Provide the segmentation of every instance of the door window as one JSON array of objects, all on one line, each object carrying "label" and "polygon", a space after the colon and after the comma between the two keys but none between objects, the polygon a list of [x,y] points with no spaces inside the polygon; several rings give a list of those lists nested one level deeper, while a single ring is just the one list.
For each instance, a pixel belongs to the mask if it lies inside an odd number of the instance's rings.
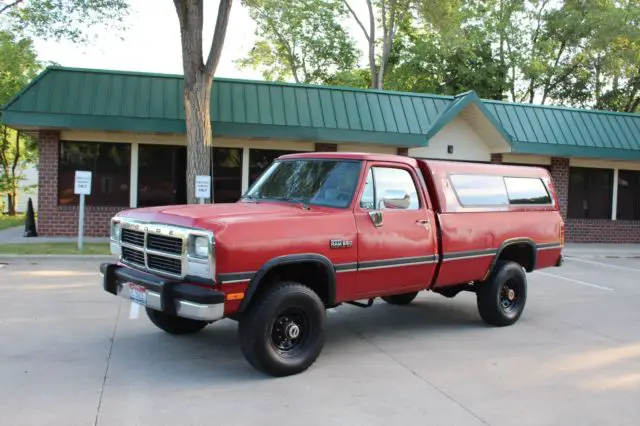
[{"label": "door window", "polygon": [[360,203],[361,208],[369,210],[378,209],[392,209],[415,210],[420,209],[420,202],[415,184],[409,172],[405,169],[385,167],[372,167],[368,173],[363,194]]}]

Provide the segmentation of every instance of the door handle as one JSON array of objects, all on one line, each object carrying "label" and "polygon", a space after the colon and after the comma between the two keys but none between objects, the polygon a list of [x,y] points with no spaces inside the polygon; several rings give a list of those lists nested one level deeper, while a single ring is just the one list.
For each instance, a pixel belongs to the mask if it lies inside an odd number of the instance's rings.
[{"label": "door handle", "polygon": [[418,219],[420,220],[416,220],[416,224],[423,225],[425,225],[429,223],[429,220],[427,219]]}]

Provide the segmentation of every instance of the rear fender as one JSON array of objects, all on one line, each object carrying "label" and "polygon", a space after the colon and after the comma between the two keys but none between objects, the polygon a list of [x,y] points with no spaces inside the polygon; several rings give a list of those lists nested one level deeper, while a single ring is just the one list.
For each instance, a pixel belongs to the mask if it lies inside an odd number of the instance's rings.
[{"label": "rear fender", "polygon": [[529,267],[525,268],[527,272],[532,272],[535,268],[537,257],[537,248],[535,242],[529,238],[522,237],[520,238],[515,238],[504,241],[499,248],[490,265],[487,271],[483,280],[487,279],[495,267],[496,264],[503,254],[504,254],[505,250],[516,245],[523,244],[528,246],[531,250],[531,258],[527,260],[531,261]]}]

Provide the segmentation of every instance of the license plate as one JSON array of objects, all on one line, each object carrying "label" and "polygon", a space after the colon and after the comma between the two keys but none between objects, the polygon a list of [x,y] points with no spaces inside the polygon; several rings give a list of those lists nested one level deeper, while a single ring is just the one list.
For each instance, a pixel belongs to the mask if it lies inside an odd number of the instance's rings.
[{"label": "license plate", "polygon": [[143,306],[146,306],[147,299],[147,295],[146,288],[142,286],[134,284],[129,284],[129,293],[131,301],[135,302]]}]

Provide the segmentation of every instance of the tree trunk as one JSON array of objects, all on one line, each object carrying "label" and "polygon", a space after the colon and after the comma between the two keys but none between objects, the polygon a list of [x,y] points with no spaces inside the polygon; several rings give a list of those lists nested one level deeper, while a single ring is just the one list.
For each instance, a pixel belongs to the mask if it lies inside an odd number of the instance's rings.
[{"label": "tree trunk", "polygon": [[[195,188],[196,175],[211,175],[211,164],[212,130],[210,112],[211,80],[203,73],[192,83],[185,82],[184,91],[184,98],[186,125],[187,151],[187,203],[197,203]],[[206,202],[212,200],[208,198]]]},{"label": "tree trunk", "polygon": [[[202,55],[203,0],[174,0],[175,5],[180,25],[184,79],[184,94],[187,146],[187,200],[188,204],[197,203],[195,187],[196,175],[211,176],[213,171],[211,165],[212,132],[210,110],[210,101],[213,78],[222,50],[233,0],[219,0],[218,14],[211,47],[205,64]],[[210,194],[205,201],[212,201]],[[212,175],[212,189],[214,183]]]},{"label": "tree trunk", "polygon": [[7,195],[8,203],[7,207],[7,211],[9,216],[15,216],[16,212],[16,207],[15,203],[16,197],[16,192],[14,191],[10,191]]}]

